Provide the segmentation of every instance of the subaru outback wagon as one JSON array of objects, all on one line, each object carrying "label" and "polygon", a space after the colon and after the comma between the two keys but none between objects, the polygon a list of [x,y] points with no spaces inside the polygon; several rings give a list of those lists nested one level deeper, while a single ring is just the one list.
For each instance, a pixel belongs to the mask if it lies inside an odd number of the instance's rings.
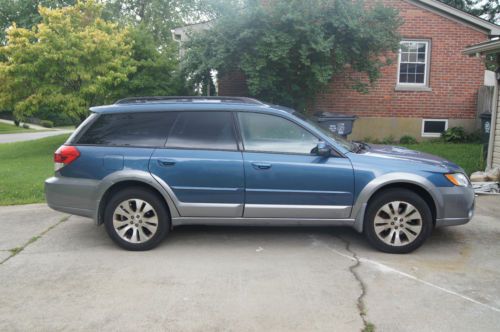
[{"label": "subaru outback wagon", "polygon": [[231,97],[206,98],[184,97],[125,98],[112,105],[91,108],[91,114],[55,153],[56,175],[46,180],[45,191],[48,204],[53,209],[76,215],[93,218],[96,224],[102,224],[113,241],[127,250],[148,250],[159,244],[175,226],[190,224],[221,225],[310,225],[320,226],[347,225],[365,234],[369,242],[380,250],[393,253],[407,253],[419,247],[431,233],[434,227],[464,224],[471,219],[474,209],[474,192],[462,168],[444,159],[400,147],[371,145],[359,142],[351,142],[337,136],[308,116],[288,108],[263,103],[254,99]]}]

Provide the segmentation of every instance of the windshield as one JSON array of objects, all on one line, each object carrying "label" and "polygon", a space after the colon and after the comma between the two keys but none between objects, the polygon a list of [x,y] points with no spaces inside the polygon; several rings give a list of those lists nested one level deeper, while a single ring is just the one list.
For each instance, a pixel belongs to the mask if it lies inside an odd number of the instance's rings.
[{"label": "windshield", "polygon": [[346,149],[353,152],[356,148],[355,144],[336,134],[331,131],[325,126],[322,125],[317,122],[316,118],[310,115],[306,115],[296,111],[292,114],[303,120],[334,140],[337,143]]}]

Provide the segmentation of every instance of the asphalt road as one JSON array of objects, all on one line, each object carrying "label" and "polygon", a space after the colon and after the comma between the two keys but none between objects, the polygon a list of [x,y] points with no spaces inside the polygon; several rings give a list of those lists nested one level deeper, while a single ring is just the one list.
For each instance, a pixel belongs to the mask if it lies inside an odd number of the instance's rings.
[{"label": "asphalt road", "polygon": [[107,237],[103,228],[94,226],[91,220],[53,212],[43,205],[32,205],[0,208],[0,331],[28,330],[47,331],[69,330],[174,331],[360,331],[368,324],[373,324],[377,331],[499,331],[500,321],[500,196],[478,198],[476,216],[471,223],[463,226],[437,230],[421,249],[409,255],[391,255],[378,252],[369,247],[362,236],[347,228],[273,228],[187,227],[176,229],[157,249],[147,252],[126,252],[116,247]]}]

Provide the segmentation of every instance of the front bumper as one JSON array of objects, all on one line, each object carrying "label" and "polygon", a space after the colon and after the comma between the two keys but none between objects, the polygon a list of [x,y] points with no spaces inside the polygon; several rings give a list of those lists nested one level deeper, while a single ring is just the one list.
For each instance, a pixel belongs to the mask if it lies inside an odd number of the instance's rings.
[{"label": "front bumper", "polygon": [[84,217],[95,218],[97,202],[98,202],[97,192],[99,181],[95,180],[87,179],[63,177],[50,177],[45,182],[45,194],[47,203],[49,207],[55,210]]},{"label": "front bumper", "polygon": [[470,187],[460,187],[456,186],[454,187],[443,187],[439,188],[443,200],[442,202],[442,206],[438,212],[437,210],[436,227],[451,226],[464,224],[470,221],[474,215],[475,197],[474,190]]}]

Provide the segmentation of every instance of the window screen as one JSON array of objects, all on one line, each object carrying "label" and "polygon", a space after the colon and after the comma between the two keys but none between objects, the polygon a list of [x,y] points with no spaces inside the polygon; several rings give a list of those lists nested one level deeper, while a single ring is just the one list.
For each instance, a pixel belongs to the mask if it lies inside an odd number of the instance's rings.
[{"label": "window screen", "polygon": [[427,78],[428,54],[429,42],[425,41],[402,41],[400,44],[399,67],[399,72],[398,83],[403,84],[412,84],[423,85],[427,84]]},{"label": "window screen", "polygon": [[180,112],[167,140],[167,148],[205,149],[224,150],[237,150],[237,145],[235,137],[233,120],[231,112],[215,112],[204,111],[200,112]]},{"label": "window screen", "polygon": [[140,146],[163,147],[170,129],[176,117],[177,112],[152,112],[146,113],[139,112],[135,113],[107,114],[101,114],[97,119],[83,135],[78,141],[78,144],[104,145],[117,146]]}]

